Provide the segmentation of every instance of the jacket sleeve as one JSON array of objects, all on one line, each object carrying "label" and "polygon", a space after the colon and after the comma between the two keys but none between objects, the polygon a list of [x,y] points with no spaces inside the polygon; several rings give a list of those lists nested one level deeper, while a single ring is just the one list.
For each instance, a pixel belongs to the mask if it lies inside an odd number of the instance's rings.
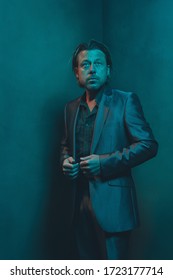
[{"label": "jacket sleeve", "polygon": [[115,178],[129,172],[130,168],[134,167],[148,160],[153,157],[157,154],[158,147],[158,143],[154,138],[152,131],[148,123],[146,122],[141,105],[137,95],[130,93],[127,99],[125,107],[124,118],[124,124],[127,132],[127,136],[130,141],[130,145],[126,147],[125,146],[122,150],[118,150],[110,154],[106,154],[100,155],[101,177],[104,179]]},{"label": "jacket sleeve", "polygon": [[66,104],[64,111],[64,122],[63,135],[60,146],[60,167],[62,167],[63,162],[66,158],[70,157],[69,152],[69,139],[67,129],[67,106]]}]

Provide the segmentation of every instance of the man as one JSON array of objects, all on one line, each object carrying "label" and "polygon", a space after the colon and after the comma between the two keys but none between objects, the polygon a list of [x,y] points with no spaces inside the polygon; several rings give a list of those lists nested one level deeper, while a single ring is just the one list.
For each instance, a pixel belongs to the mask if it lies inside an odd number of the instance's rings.
[{"label": "man", "polygon": [[156,155],[158,146],[150,128],[144,117],[141,105],[136,95],[132,93],[109,88],[108,83],[110,76],[112,65],[111,56],[106,46],[99,42],[92,40],[88,43],[80,44],[76,49],[73,55],[72,66],[80,87],[84,88],[84,94],[80,97],[68,103],[65,109],[65,121],[64,136],[61,145],[61,162],[63,173],[69,180],[70,184],[73,189],[73,208],[72,215],[77,248],[80,259],[126,259],[130,234],[132,230],[137,227],[139,223],[134,183],[131,174],[131,168],[142,163]]}]

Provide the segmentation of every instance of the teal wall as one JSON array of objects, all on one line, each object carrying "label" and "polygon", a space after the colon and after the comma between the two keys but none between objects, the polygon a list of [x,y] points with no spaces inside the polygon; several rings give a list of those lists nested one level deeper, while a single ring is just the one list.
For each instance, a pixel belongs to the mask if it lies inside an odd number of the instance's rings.
[{"label": "teal wall", "polygon": [[104,16],[106,23],[103,34],[105,43],[109,44],[113,56],[114,66],[114,70],[112,80],[112,84],[121,89],[126,90],[133,91],[139,95],[147,119],[151,125],[154,133],[159,143],[159,152],[156,158],[134,169],[141,217],[141,227],[134,233],[131,251],[131,258],[138,259],[173,259],[173,243],[172,239],[173,233],[173,178],[172,155],[173,131],[173,80],[172,76],[173,68],[173,18],[172,14],[173,8],[173,2],[168,0],[164,1],[160,0],[155,1],[147,0],[143,1],[135,0],[112,1],[104,1]]},{"label": "teal wall", "polygon": [[80,41],[86,41],[91,38],[102,40],[109,46],[113,56],[114,68],[112,78],[112,85],[123,90],[130,90],[136,92],[140,97],[146,116],[152,127],[160,146],[159,154],[156,158],[136,168],[134,174],[136,181],[141,217],[141,226],[133,235],[131,249],[131,258],[142,259],[172,259],[173,251],[172,235],[173,231],[172,190],[173,185],[171,160],[173,136],[172,129],[172,95],[173,81],[172,77],[173,61],[172,47],[173,43],[173,20],[172,13],[173,5],[172,1],[106,0],[100,1],[36,0],[25,1],[19,0],[0,0],[0,152],[0,259],[57,259],[73,257],[68,222],[71,200],[64,185],[58,167],[58,156],[62,127],[63,109],[66,102],[80,94],[71,70],[71,55],[73,50]]},{"label": "teal wall", "polygon": [[61,186],[57,163],[61,133],[63,108],[66,101],[78,95],[80,91],[77,86],[71,70],[71,61],[72,51],[80,41],[95,37],[101,40],[102,34],[100,27],[102,20],[102,8],[99,1],[37,0],[24,1],[20,0],[0,0],[0,259],[35,259],[62,258],[66,254],[63,244],[66,240],[64,223],[68,214],[64,201],[65,197],[65,191]]}]

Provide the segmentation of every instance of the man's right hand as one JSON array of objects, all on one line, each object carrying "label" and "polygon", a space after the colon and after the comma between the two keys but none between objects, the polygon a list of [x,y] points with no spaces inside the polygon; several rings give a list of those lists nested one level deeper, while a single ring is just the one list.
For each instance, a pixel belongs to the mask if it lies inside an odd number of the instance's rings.
[{"label": "man's right hand", "polygon": [[64,175],[70,178],[71,180],[76,179],[79,173],[79,163],[73,163],[76,161],[72,158],[74,157],[70,157],[66,159],[63,162],[63,171]]}]

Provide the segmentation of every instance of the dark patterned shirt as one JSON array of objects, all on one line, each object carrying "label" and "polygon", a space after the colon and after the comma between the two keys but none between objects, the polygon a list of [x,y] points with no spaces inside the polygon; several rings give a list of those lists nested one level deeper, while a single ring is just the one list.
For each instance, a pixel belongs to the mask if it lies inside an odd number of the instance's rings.
[{"label": "dark patterned shirt", "polygon": [[79,162],[80,157],[82,157],[90,155],[90,147],[91,147],[94,125],[98,109],[99,103],[101,99],[102,95],[101,91],[96,97],[95,102],[96,100],[96,105],[91,112],[86,102],[86,98],[85,93],[82,97],[81,102],[79,107],[79,111],[76,126],[76,161]]}]

